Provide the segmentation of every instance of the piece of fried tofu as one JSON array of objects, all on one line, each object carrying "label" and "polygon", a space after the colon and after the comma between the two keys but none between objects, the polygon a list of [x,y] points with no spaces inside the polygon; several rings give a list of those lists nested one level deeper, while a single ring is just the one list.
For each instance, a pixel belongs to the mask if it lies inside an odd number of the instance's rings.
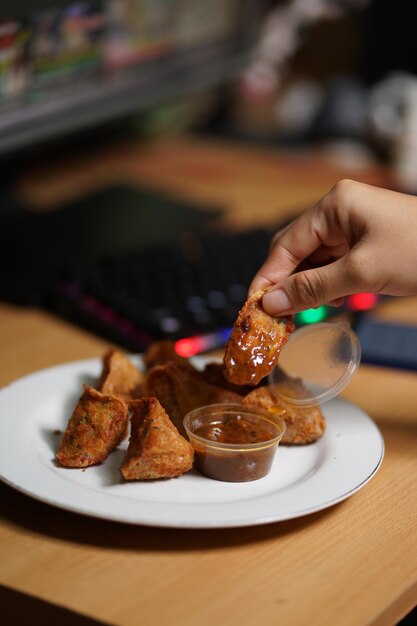
[{"label": "piece of fried tofu", "polygon": [[111,451],[123,440],[127,433],[128,419],[128,405],[117,397],[104,394],[91,387],[85,387],[84,391],[79,400],[70,418],[59,448],[56,457],[60,464],[66,467],[80,468],[100,463],[105,460]]},{"label": "piece of fried tofu", "polygon": [[267,314],[262,307],[262,299],[265,291],[258,291],[246,301],[239,313],[226,346],[224,357],[224,376],[230,382],[240,385],[257,385],[259,381],[270,373],[278,361],[279,355],[289,336],[295,329],[292,317],[274,318]]},{"label": "piece of fried tofu", "polygon": [[171,361],[177,362],[194,370],[195,369],[189,360],[181,356],[176,352],[174,342],[167,340],[162,340],[152,343],[151,345],[143,356],[143,362],[148,370],[157,365],[162,365]]},{"label": "piece of fried tofu", "polygon": [[156,365],[149,371],[144,384],[144,395],[156,397],[164,408],[180,433],[185,436],[185,430],[183,424],[183,419],[188,412],[196,408],[210,404],[224,402],[239,403],[243,399],[240,395],[232,391],[206,383],[199,372],[192,370],[188,367],[177,362],[169,362],[162,365]]},{"label": "piece of fried tofu", "polygon": [[193,466],[194,451],[190,442],[180,435],[158,400],[154,397],[143,397],[130,403],[131,425],[131,433],[126,458],[121,468],[121,472],[125,480],[148,480],[177,477],[189,471]]},{"label": "piece of fried tofu", "polygon": [[125,401],[140,397],[144,380],[144,373],[138,370],[125,355],[115,350],[109,350],[103,358],[103,370],[99,386],[100,391],[105,394],[115,396]]},{"label": "piece of fried tofu", "polygon": [[[324,434],[326,426],[325,419],[319,405],[305,406],[290,405],[282,401],[273,393],[269,387],[264,386],[256,389],[249,393],[243,400],[243,404],[252,405],[270,411],[283,417],[286,424],[286,431],[281,442],[283,444],[306,444],[314,442]],[[300,394],[303,394],[303,386],[301,381],[291,384],[291,393],[293,393],[295,384],[299,384]]]}]

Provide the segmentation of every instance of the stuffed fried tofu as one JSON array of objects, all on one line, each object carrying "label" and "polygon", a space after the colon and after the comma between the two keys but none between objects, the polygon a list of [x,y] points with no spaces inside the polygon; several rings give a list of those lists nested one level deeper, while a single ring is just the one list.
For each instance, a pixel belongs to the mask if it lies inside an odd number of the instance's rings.
[{"label": "stuffed fried tofu", "polygon": [[127,480],[148,480],[177,477],[189,471],[193,466],[194,451],[190,442],[180,435],[157,399],[153,397],[144,397],[139,400],[134,401],[130,404],[131,424],[131,433],[126,458],[121,468],[122,475]]},{"label": "stuffed fried tofu", "polygon": [[168,414],[173,423],[181,434],[185,436],[185,430],[183,426],[183,419],[189,411],[204,405],[223,402],[241,402],[242,397],[238,394],[229,390],[206,383],[200,373],[192,370],[188,367],[176,362],[169,362],[164,365],[157,365],[150,370],[145,381],[144,392],[145,396],[153,396],[157,398]]},{"label": "stuffed fried tofu", "polygon": [[241,385],[257,385],[259,381],[270,373],[277,362],[281,351],[295,327],[291,316],[280,318],[273,318],[264,311],[262,305],[262,298],[265,292],[259,291],[249,298],[240,311],[233,327],[232,332],[226,345],[224,357],[224,376],[229,382]]},{"label": "stuffed fried tofu", "polygon": [[162,365],[168,362],[174,361],[188,367],[190,370],[195,370],[192,364],[185,358],[181,356],[176,352],[174,343],[169,340],[161,340],[153,343],[151,345],[146,352],[143,357],[144,364],[148,370],[157,365]]},{"label": "stuffed fried tofu", "polygon": [[105,460],[111,451],[123,440],[127,433],[128,419],[128,405],[120,399],[100,392],[91,387],[86,387],[75,408],[70,418],[59,448],[56,457],[60,464],[67,467],[80,468],[100,463]]},{"label": "stuffed fried tofu", "polygon": [[103,394],[112,395],[126,401],[137,398],[141,395],[144,378],[144,374],[137,369],[125,355],[115,350],[111,350],[103,357],[103,370],[100,383],[100,390]]},{"label": "stuffed fried tofu", "polygon": [[[286,424],[286,431],[280,444],[299,444],[297,445],[312,443],[318,439],[324,434],[326,426],[325,422],[325,418],[318,404],[306,407],[290,405],[281,401],[271,391],[269,387],[264,386],[252,391],[243,399],[242,403],[259,407],[280,415],[284,420]],[[298,384],[300,396],[304,391],[302,381],[297,381],[288,388],[289,393],[294,392],[295,384]]]}]

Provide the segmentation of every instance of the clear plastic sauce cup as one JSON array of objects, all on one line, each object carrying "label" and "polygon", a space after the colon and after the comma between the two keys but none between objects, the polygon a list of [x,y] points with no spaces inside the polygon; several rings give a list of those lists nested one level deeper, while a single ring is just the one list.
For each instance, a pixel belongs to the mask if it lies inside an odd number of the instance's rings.
[{"label": "clear plastic sauce cup", "polygon": [[[302,327],[294,332],[282,350],[277,367],[270,373],[268,381],[271,394],[285,403],[295,406],[306,407],[324,403],[337,395],[345,388],[352,378],[360,364],[361,350],[359,339],[347,322],[325,322]],[[291,381],[301,380],[303,384],[303,391],[300,395],[299,387],[296,383],[292,388]]]},{"label": "clear plastic sauce cup", "polygon": [[216,480],[232,482],[245,482],[259,479],[269,473],[278,446],[285,432],[285,422],[281,417],[258,408],[239,404],[220,403],[201,407],[188,413],[184,419],[184,426],[195,451],[195,463],[198,470],[203,474]]}]

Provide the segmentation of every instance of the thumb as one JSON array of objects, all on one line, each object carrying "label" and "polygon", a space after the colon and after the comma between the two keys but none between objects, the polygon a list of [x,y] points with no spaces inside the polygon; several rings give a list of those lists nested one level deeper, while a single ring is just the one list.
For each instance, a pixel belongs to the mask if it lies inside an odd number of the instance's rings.
[{"label": "thumb", "polygon": [[348,270],[347,256],[320,268],[311,269],[293,274],[282,282],[267,291],[263,298],[263,305],[266,312],[271,315],[277,317],[286,314],[290,314],[307,309],[317,307],[323,304],[331,302],[347,295],[361,291],[360,285],[352,282],[351,274]]}]

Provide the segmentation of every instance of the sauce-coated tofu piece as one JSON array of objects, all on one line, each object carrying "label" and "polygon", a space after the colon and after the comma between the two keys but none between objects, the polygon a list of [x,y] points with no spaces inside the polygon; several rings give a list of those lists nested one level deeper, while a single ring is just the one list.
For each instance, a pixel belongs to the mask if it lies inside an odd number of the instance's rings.
[{"label": "sauce-coated tofu piece", "polygon": [[291,316],[280,318],[273,318],[264,311],[262,305],[262,298],[265,292],[259,291],[249,298],[240,311],[225,349],[224,362],[224,375],[229,382],[241,385],[257,385],[259,381],[270,373],[277,362],[281,351],[295,327]]}]

